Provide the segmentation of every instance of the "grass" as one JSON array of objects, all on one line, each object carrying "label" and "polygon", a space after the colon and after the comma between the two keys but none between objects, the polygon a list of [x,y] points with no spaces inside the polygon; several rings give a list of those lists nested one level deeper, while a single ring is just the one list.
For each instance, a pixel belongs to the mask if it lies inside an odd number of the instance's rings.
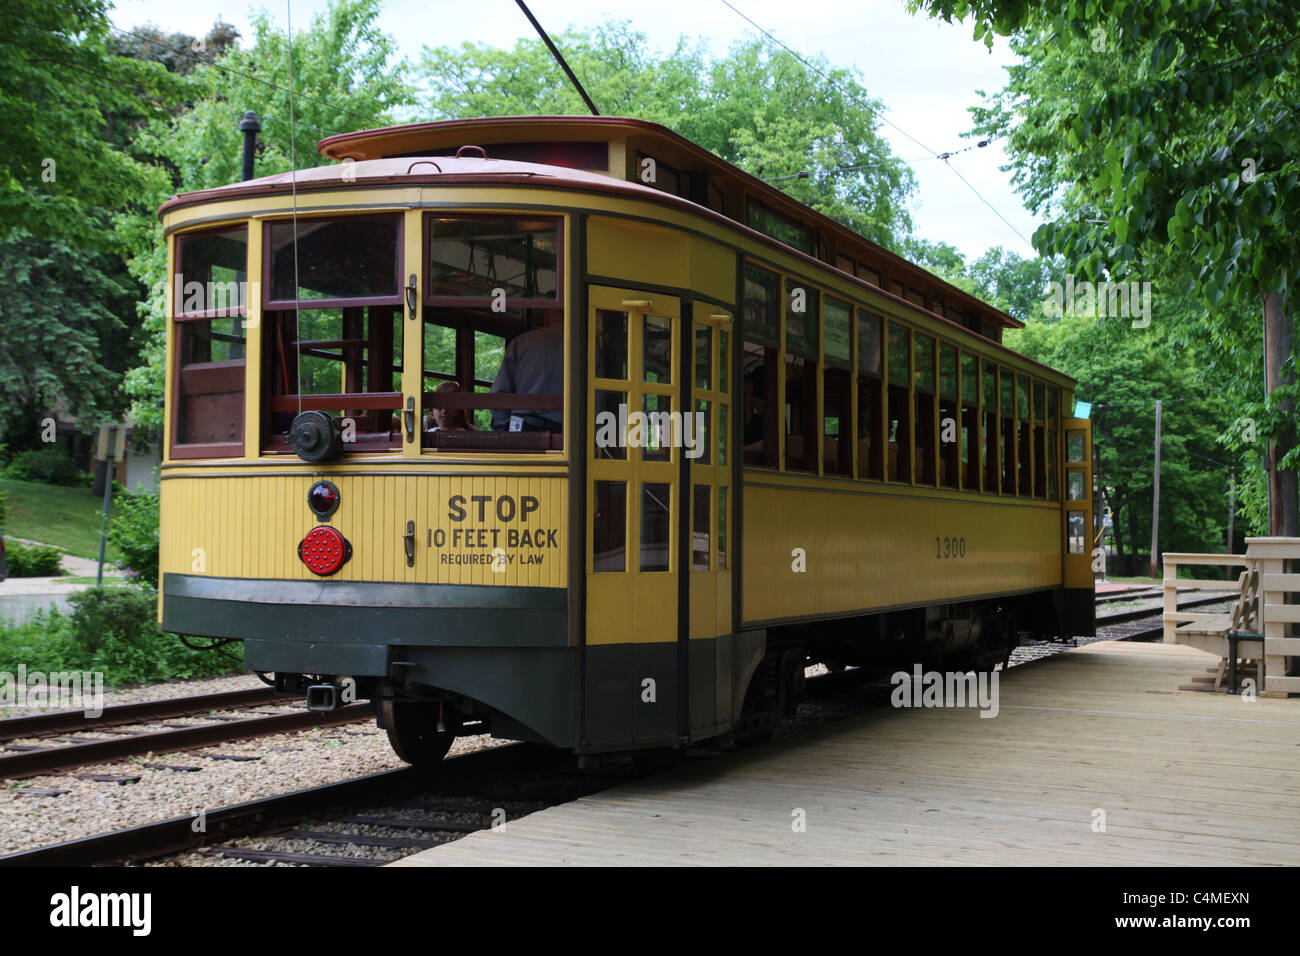
[{"label": "grass", "polygon": [[[52,545],[70,554],[85,558],[98,559],[99,537],[102,516],[102,499],[91,495],[88,488],[50,485],[43,483],[0,479],[0,491],[8,496],[9,515],[3,530],[6,535]],[[111,546],[108,551],[108,558],[115,561],[116,557]]]},{"label": "grass", "polygon": [[[95,585],[97,579],[93,576],[88,576],[82,577],[68,577],[61,579],[60,583],[75,584]],[[105,574],[103,580],[103,586],[125,586],[126,583],[122,577]]]},{"label": "grass", "polygon": [[1158,579],[1145,576],[1136,576],[1132,577],[1108,575],[1106,579],[1107,583],[1139,584],[1153,586],[1160,585],[1163,583],[1162,579]]}]

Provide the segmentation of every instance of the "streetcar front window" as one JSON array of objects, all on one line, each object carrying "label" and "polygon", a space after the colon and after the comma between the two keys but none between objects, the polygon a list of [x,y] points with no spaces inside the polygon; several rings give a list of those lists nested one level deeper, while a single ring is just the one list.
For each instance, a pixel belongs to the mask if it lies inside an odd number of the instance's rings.
[{"label": "streetcar front window", "polygon": [[267,451],[289,451],[288,432],[295,415],[308,410],[324,411],[341,419],[344,451],[368,452],[400,448],[402,437],[402,304],[400,276],[401,217],[395,215],[275,221],[266,225],[268,287],[263,333],[266,387],[264,445]]}]

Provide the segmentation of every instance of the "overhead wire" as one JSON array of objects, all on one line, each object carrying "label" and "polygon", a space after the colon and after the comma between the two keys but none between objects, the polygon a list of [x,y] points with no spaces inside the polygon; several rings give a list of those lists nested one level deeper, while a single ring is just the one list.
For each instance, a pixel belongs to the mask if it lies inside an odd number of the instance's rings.
[{"label": "overhead wire", "polygon": [[[931,154],[933,158],[942,160],[949,169],[1005,224],[1023,241],[1033,249],[1033,244],[949,162],[950,158],[971,148],[979,148],[979,144],[961,150],[943,153],[934,150],[884,115],[883,110],[864,100],[855,93],[842,87],[831,77],[756,22],[728,0],[719,0],[726,6],[747,22],[769,40],[779,46],[810,70],[844,95],[856,102],[873,115]],[[794,178],[805,178],[795,174]]]}]

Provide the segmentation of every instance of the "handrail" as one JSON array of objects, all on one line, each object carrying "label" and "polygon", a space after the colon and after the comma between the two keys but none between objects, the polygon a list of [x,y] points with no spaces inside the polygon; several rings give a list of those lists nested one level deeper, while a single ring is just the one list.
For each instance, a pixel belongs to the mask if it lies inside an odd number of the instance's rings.
[{"label": "handrail", "polygon": [[[1162,603],[1163,643],[1176,643],[1176,629],[1181,624],[1212,618],[1217,615],[1180,611],[1177,605],[1178,569],[1179,565],[1196,566],[1241,567],[1250,565],[1254,562],[1244,555],[1229,554],[1185,553],[1167,552],[1162,554],[1164,572],[1162,581],[1163,597]],[[1229,579],[1211,580],[1205,583],[1232,586],[1212,590],[1237,591],[1237,587]]]}]

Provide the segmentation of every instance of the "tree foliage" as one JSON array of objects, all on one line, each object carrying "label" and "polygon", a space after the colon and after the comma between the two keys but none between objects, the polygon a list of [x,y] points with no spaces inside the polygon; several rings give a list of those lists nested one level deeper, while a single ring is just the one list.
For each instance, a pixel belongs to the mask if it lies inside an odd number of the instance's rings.
[{"label": "tree foliage", "polygon": [[[658,122],[756,176],[769,180],[796,199],[887,247],[894,248],[912,231],[910,200],[915,187],[911,172],[892,152],[878,128],[882,103],[871,98],[855,72],[833,68],[823,57],[810,60],[814,70],[786,51],[773,51],[759,38],[737,42],[725,56],[714,56],[702,45],[691,46],[682,38],[668,55],[651,52],[646,36],[623,23],[608,23],[587,33],[569,29],[554,39],[601,113]],[[424,49],[418,71],[428,92],[421,105],[430,118],[543,114],[585,114],[589,112],[539,39],[525,39],[508,50],[480,44]]]},{"label": "tree foliage", "polygon": [[[1261,452],[1265,439],[1281,437],[1284,468],[1300,465],[1300,450],[1291,446],[1296,388],[1284,383],[1265,403],[1260,312],[1264,296],[1289,295],[1300,259],[1300,166],[1294,145],[1300,141],[1300,88],[1294,68],[1300,51],[1300,9],[1288,0],[1149,2],[1138,0],[913,0],[912,6],[944,19],[970,18],[977,40],[1008,33],[1020,61],[1009,69],[1008,83],[975,112],[975,133],[1007,136],[1014,181],[1031,209],[1050,218],[1033,239],[1044,256],[1059,255],[1064,270],[1095,280],[1137,278],[1154,283],[1155,322],[1167,327],[1161,339],[1168,347],[1193,349],[1201,360],[1188,371],[1196,388],[1218,394],[1230,413],[1220,439],[1242,475],[1243,509],[1256,532],[1267,528]],[[1295,355],[1272,372],[1289,377]]]},{"label": "tree foliage", "polygon": [[[201,56],[187,80],[188,109],[150,124],[134,139],[133,150],[169,172],[168,181],[152,193],[150,214],[130,223],[131,242],[138,251],[130,261],[131,271],[151,293],[139,306],[146,342],[142,363],[128,374],[124,390],[134,401],[131,417],[139,424],[161,424],[164,374],[164,319],[162,285],[167,265],[161,227],[151,213],[172,193],[198,190],[236,182],[241,176],[243,138],[237,124],[244,113],[252,109],[263,122],[254,172],[257,177],[327,163],[316,151],[317,140],[329,135],[392,124],[394,110],[414,104],[415,96],[404,61],[395,60],[395,41],[376,26],[381,0],[336,0],[290,42],[265,13],[254,18],[251,46],[233,46],[213,61]],[[289,90],[291,54],[294,96],[291,109]]]},{"label": "tree foliage", "polygon": [[1224,545],[1229,465],[1216,439],[1228,423],[1229,413],[1207,393],[1191,394],[1186,385],[1197,369],[1194,351],[1169,348],[1168,331],[1158,329],[1149,336],[1135,336],[1127,322],[1072,315],[1053,323],[1039,318],[1006,334],[1007,345],[1079,379],[1077,398],[1093,404],[1093,431],[1099,459],[1097,482],[1113,514],[1116,546],[1130,568],[1138,569],[1137,555],[1149,554],[1154,480],[1155,399],[1164,399],[1162,426],[1160,549],[1172,551],[1216,551]]}]

